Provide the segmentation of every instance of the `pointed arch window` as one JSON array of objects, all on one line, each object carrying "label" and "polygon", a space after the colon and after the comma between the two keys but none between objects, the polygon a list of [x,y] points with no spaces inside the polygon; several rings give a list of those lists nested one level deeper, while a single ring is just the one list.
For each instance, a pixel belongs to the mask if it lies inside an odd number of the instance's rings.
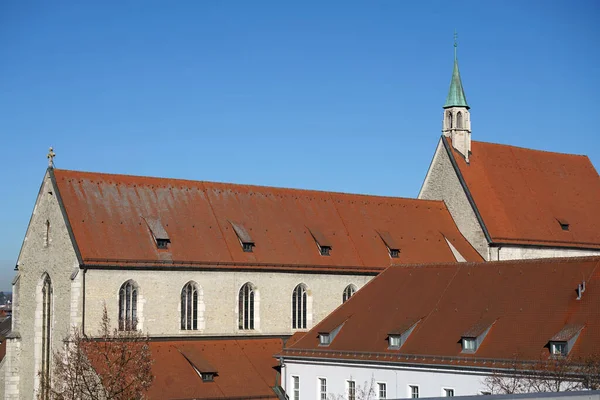
[{"label": "pointed arch window", "polygon": [[461,112],[459,111],[456,118],[457,128],[462,129],[463,127],[463,116]]},{"label": "pointed arch window", "polygon": [[254,328],[255,297],[255,289],[251,283],[246,283],[240,288],[239,295],[239,307],[238,326],[240,330],[253,330]]},{"label": "pointed arch window", "polygon": [[42,293],[42,345],[41,388],[41,399],[48,399],[49,395],[48,390],[50,382],[50,365],[52,353],[51,350],[51,335],[52,313],[52,298],[53,292],[50,278],[47,274],[43,280]]},{"label": "pointed arch window", "polygon": [[447,123],[447,129],[451,129],[452,127],[452,113],[449,111],[448,111],[446,119]]},{"label": "pointed arch window", "polygon": [[119,330],[125,331],[137,329],[137,311],[138,289],[137,285],[134,281],[130,280],[122,285],[119,292]]},{"label": "pointed arch window", "polygon": [[343,303],[350,299],[355,293],[357,289],[355,288],[357,287],[352,284],[350,284],[344,289],[343,296]]},{"label": "pointed arch window", "polygon": [[307,287],[303,284],[298,284],[295,288],[292,294],[292,329],[307,329]]},{"label": "pointed arch window", "polygon": [[181,330],[198,330],[198,325],[199,291],[198,285],[194,282],[188,282],[183,288],[181,294]]},{"label": "pointed arch window", "polygon": [[44,246],[47,247],[48,247],[50,243],[50,221],[48,220],[47,219],[45,225],[45,229]]}]

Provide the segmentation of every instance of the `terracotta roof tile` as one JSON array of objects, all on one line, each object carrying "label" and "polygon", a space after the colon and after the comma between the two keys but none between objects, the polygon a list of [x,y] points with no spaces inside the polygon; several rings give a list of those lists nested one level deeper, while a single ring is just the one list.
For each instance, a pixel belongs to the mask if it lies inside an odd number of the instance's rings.
[{"label": "terracotta roof tile", "polygon": [[[180,399],[218,399],[260,397],[277,399],[276,395],[272,388],[278,384],[276,367],[279,363],[272,355],[281,351],[283,343],[282,339],[230,339],[221,340],[152,341],[150,345],[154,362],[152,369],[155,379],[148,393],[148,398],[158,400],[175,398]],[[213,382],[204,382],[182,354],[187,354],[194,363],[201,365],[200,372],[216,372]],[[206,369],[216,371],[202,371]]]},{"label": "terracotta roof tile", "polygon": [[[217,265],[221,268],[267,266],[310,266],[314,269],[379,271],[392,263],[387,250],[377,231],[388,231],[400,249],[400,258],[393,260],[404,263],[455,261],[454,256],[443,237],[447,237],[468,261],[477,261],[482,259],[459,232],[443,202],[242,185],[82,172],[54,169],[53,173],[66,214],[84,263],[103,265]],[[170,241],[168,249],[158,249],[146,221],[159,221]],[[329,257],[321,257],[309,228],[317,227],[333,249]],[[241,227],[255,245],[252,252],[244,252],[231,221]]]},{"label": "terracotta roof tile", "polygon": [[[534,244],[586,248],[600,248],[600,177],[587,156],[548,152],[497,144],[473,141],[469,165],[450,143],[449,147],[493,242],[511,244]],[[562,220],[569,225],[568,231],[561,228]]]},{"label": "terracotta roof tile", "polygon": [[[600,353],[600,257],[585,257],[570,259],[552,259],[502,262],[438,264],[390,267],[368,283],[350,299],[302,337],[285,348],[284,355],[307,357],[364,358],[399,360],[417,359],[429,363],[481,362],[485,360],[509,360],[518,355],[520,359],[538,361],[541,354],[548,356],[547,343],[566,327],[585,325],[572,352],[575,356]],[[419,323],[399,350],[388,350],[387,334],[420,319]],[[492,325],[476,354],[461,354],[461,338],[467,332],[480,333]],[[318,333],[329,331],[343,322],[345,324],[328,347],[319,346]],[[585,279],[587,283],[581,300],[577,300],[576,288]]]}]

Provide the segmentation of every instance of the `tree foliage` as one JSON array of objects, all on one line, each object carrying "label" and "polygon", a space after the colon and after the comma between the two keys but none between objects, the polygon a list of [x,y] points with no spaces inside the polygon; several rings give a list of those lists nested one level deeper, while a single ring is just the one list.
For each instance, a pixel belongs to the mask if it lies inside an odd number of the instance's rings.
[{"label": "tree foliage", "polygon": [[65,348],[54,353],[51,375],[49,378],[40,373],[40,381],[41,385],[38,397],[41,400],[116,400],[143,399],[154,378],[151,371],[152,362],[148,336],[136,330],[122,331],[110,328],[111,324],[105,305],[98,338],[89,339],[76,328],[65,340]]}]

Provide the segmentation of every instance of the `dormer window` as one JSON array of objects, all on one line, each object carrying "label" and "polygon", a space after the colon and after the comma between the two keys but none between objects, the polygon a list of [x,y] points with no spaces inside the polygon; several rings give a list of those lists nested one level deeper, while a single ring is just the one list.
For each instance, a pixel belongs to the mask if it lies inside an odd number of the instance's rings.
[{"label": "dormer window", "polygon": [[565,342],[550,342],[550,350],[552,355],[555,356],[565,356],[568,354],[567,343]]},{"label": "dormer window", "polygon": [[201,373],[201,377],[204,383],[205,382],[213,382],[214,380],[214,373]]},{"label": "dormer window", "polygon": [[575,344],[582,329],[583,329],[583,325],[569,324],[565,326],[556,334],[549,340],[548,345],[550,352],[551,356],[567,356]]},{"label": "dormer window", "polygon": [[242,224],[236,223],[229,221],[233,228],[239,240],[242,247],[243,252],[252,252],[255,245],[253,240],[248,232]]},{"label": "dormer window", "polygon": [[320,332],[319,335],[319,346],[329,346],[331,342],[335,339],[335,337],[341,329],[345,322],[344,320],[344,322],[331,331],[329,332]]},{"label": "dormer window", "polygon": [[157,237],[156,242],[156,244],[158,249],[168,249],[168,245],[170,242],[170,240],[168,239],[158,239]]},{"label": "dormer window", "polygon": [[157,249],[162,249],[160,250],[168,249],[169,245],[171,242],[168,234],[162,224],[161,220],[159,219],[144,218],[147,224],[154,239]]},{"label": "dormer window", "polygon": [[401,336],[399,335],[389,335],[389,348],[400,348],[401,344]]},{"label": "dormer window", "polygon": [[562,230],[567,231],[569,231],[570,225],[568,221],[566,219],[562,218],[556,218]]},{"label": "dormer window", "polygon": [[320,256],[330,256],[332,248],[331,244],[325,235],[318,229],[314,227],[310,227],[309,230],[319,250]]},{"label": "dormer window", "polygon": [[416,326],[421,320],[421,319],[415,322],[410,320],[398,329],[388,334],[388,349],[396,350],[402,347]]},{"label": "dormer window", "polygon": [[477,339],[475,338],[471,338],[463,337],[462,340],[462,351],[465,352],[476,352],[477,348]]},{"label": "dormer window", "polygon": [[400,248],[399,244],[395,242],[392,235],[387,231],[379,230],[377,232],[384,243],[386,247],[391,258],[399,258]]},{"label": "dormer window", "polygon": [[466,332],[461,336],[462,352],[465,353],[473,353],[477,352],[480,346],[484,340],[487,334],[495,322],[495,320],[491,321],[489,320],[484,319],[480,320]]}]

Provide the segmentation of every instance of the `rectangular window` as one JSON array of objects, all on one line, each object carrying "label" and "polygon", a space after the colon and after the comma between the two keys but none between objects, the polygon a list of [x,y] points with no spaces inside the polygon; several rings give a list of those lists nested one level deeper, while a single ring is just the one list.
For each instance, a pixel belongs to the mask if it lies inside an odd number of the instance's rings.
[{"label": "rectangular window", "polygon": [[410,397],[413,398],[419,398],[419,386],[415,385],[411,385],[409,386],[410,392]]},{"label": "rectangular window", "polygon": [[386,383],[378,383],[377,386],[378,395],[378,399],[386,399],[387,397],[387,387]]},{"label": "rectangular window", "polygon": [[444,388],[444,396],[447,397],[454,397],[454,389],[446,388]]},{"label": "rectangular window", "polygon": [[392,348],[399,348],[401,344],[401,336],[399,335],[390,335],[389,338],[389,347]]},{"label": "rectangular window", "polygon": [[320,345],[325,346],[329,345],[330,343],[330,335],[328,334],[321,334],[319,335],[320,341]]},{"label": "rectangular window", "polygon": [[567,346],[565,342],[555,342],[551,343],[551,351],[552,355],[556,355],[560,356],[563,355],[567,355]]},{"label": "rectangular window", "polygon": [[476,349],[476,339],[474,338],[463,338],[463,351],[466,352],[474,352]]},{"label": "rectangular window", "polygon": [[329,256],[330,254],[331,247],[329,246],[319,246],[320,250],[320,254],[324,256]]},{"label": "rectangular window", "polygon": [[356,400],[356,390],[355,381],[349,380],[348,382],[347,380],[348,390],[348,400]]},{"label": "rectangular window", "polygon": [[292,377],[293,381],[293,399],[295,400],[299,400],[300,398],[300,391],[299,378],[298,376],[294,376]]},{"label": "rectangular window", "polygon": [[322,400],[327,400],[327,382],[326,378],[319,378],[319,399]]}]

